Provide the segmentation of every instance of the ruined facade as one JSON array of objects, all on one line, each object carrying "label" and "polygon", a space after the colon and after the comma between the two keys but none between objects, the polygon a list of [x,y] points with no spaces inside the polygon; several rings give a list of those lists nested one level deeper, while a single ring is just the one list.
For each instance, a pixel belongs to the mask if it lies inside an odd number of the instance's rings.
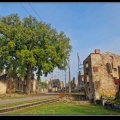
[{"label": "ruined facade", "polygon": [[6,76],[8,75],[4,74],[0,74],[0,94],[5,94],[6,93],[7,85],[7,77]]},{"label": "ruined facade", "polygon": [[40,87],[39,82],[39,80],[32,80],[32,84],[31,82],[32,86],[31,88],[32,90],[30,91],[39,93],[40,92],[40,88],[38,87]]},{"label": "ruined facade", "polygon": [[84,86],[84,73],[83,75],[81,71],[79,71],[78,78],[78,87],[77,85],[78,89],[77,87],[78,91],[83,91],[85,89]]},{"label": "ruined facade", "polygon": [[[75,78],[74,76],[73,78],[70,82],[71,88],[71,92],[77,92],[78,90],[78,83],[76,79]],[[69,79],[68,82],[66,84],[66,92],[69,92]]]},{"label": "ruined facade", "polygon": [[48,85],[48,92],[61,92],[63,90],[64,86],[64,85],[63,81],[61,81],[58,79],[52,79],[54,80],[46,81],[46,82]]},{"label": "ruined facade", "polygon": [[77,80],[76,82],[75,78],[74,76],[72,81],[71,79],[71,92],[73,92],[77,91]]},{"label": "ruined facade", "polygon": [[110,97],[115,98],[116,94],[118,91],[119,85],[116,85],[115,82],[116,79],[120,80],[120,69],[119,71],[120,65],[120,56],[112,53],[110,52],[106,52],[102,54],[100,54],[100,50],[96,48],[95,53],[91,53],[83,62],[84,68],[84,81],[86,97],[91,100],[98,100],[102,98],[100,97]]},{"label": "ruined facade", "polygon": [[66,92],[69,92],[69,80],[67,84],[66,82]]},{"label": "ruined facade", "polygon": [[[23,79],[25,78],[19,78],[19,77],[15,79],[11,78],[4,73],[0,73],[0,94],[13,93],[17,92],[21,93],[25,93],[26,84],[26,80]],[[37,80],[31,80],[31,88],[30,92],[35,92],[39,93],[40,92],[39,81]]]},{"label": "ruined facade", "polygon": [[[26,80],[23,79],[25,78],[19,78],[19,77],[15,79],[12,78],[10,82],[10,86],[9,84],[9,80],[8,78],[7,87],[7,93],[10,88],[11,90],[11,92],[15,93],[13,92],[25,93],[26,85]],[[30,92],[37,92],[38,94],[39,90],[39,81],[37,80],[31,80],[31,88]]]},{"label": "ruined facade", "polygon": [[16,81],[17,86],[16,84],[16,90],[21,92],[25,92],[26,82],[24,79],[25,78],[17,78]]},{"label": "ruined facade", "polygon": [[9,79],[11,78],[6,74],[4,73],[0,73],[0,94],[5,94],[10,92],[14,92],[16,88],[16,82],[13,78]]}]

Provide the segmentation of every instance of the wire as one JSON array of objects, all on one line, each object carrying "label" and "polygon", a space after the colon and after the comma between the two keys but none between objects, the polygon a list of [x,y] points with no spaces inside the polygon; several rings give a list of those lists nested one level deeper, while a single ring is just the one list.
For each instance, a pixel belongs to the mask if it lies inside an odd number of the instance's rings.
[{"label": "wire", "polygon": [[35,10],[34,9],[30,3],[29,4],[30,6],[37,15],[41,21],[42,21],[42,20]]},{"label": "wire", "polygon": [[20,3],[21,5],[29,15],[30,15],[30,14],[22,4],[23,3]]}]

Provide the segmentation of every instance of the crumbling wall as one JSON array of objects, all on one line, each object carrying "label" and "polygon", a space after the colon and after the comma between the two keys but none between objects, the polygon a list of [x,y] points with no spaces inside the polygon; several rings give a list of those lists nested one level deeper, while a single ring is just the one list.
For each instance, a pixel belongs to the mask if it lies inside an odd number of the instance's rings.
[{"label": "crumbling wall", "polygon": [[[115,85],[114,80],[115,77],[119,79],[118,68],[119,65],[120,67],[120,56],[117,55],[109,52],[107,52],[101,55],[102,57],[103,69],[101,71],[101,86],[99,92],[100,90],[101,95],[107,97],[111,97],[115,98],[116,94],[118,91],[118,85]],[[108,62],[111,66],[111,72],[112,70],[111,74],[108,70],[108,65],[107,67]],[[115,75],[114,69],[115,67],[117,71],[116,72],[117,74]]]},{"label": "crumbling wall", "polygon": [[92,53],[85,59],[83,63],[84,65],[84,75],[86,96],[91,100],[97,100],[101,99],[101,95],[103,97],[110,97],[115,98],[116,94],[118,91],[118,85],[115,85],[114,80],[116,79],[120,79],[120,75],[118,71],[118,66],[120,66],[120,56],[109,52],[103,53],[105,54],[100,54],[100,52],[96,53]]},{"label": "crumbling wall", "polygon": [[0,77],[0,94],[5,94],[6,92],[7,87],[6,78],[6,74],[2,75]]},{"label": "crumbling wall", "polygon": [[[95,95],[96,99],[100,99],[102,97],[100,96],[109,97],[115,98],[116,94],[118,90],[118,85],[115,85],[114,81],[114,77],[115,77],[119,78],[118,77],[118,73],[116,76],[114,76],[114,72],[113,70],[116,66],[117,71],[119,69],[117,68],[120,64],[120,57],[117,55],[113,54],[109,52],[106,52],[106,53],[99,55],[95,55],[97,54],[92,55],[92,67],[95,68],[93,67],[98,67],[98,68],[97,72],[92,71],[93,81],[94,85]],[[109,73],[107,66],[108,63],[110,63],[112,67],[111,68],[111,72]]]}]

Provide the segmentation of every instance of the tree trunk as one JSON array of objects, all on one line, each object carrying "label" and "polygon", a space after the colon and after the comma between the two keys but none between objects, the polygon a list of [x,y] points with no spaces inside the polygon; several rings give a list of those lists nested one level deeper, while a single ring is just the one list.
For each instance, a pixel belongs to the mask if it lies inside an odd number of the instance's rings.
[{"label": "tree trunk", "polygon": [[39,93],[39,80],[37,80],[37,93]]},{"label": "tree trunk", "polygon": [[25,93],[30,94],[31,88],[31,81],[32,71],[32,67],[29,65],[28,64],[27,72],[26,85]]},{"label": "tree trunk", "polygon": [[11,94],[11,72],[8,76],[7,89],[8,93]]}]

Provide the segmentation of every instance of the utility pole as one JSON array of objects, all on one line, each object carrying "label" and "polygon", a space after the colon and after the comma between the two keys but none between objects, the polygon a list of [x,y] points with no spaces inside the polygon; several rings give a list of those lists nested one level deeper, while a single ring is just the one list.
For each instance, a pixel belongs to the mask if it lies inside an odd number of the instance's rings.
[{"label": "utility pole", "polygon": [[[70,57],[68,58],[68,69],[69,69],[69,95],[71,94],[71,81],[70,80],[72,79],[70,77],[72,77],[70,76]],[[70,55],[69,55],[70,56]]]},{"label": "utility pole", "polygon": [[66,93],[66,68],[65,70],[65,95]]},{"label": "utility pole", "polygon": [[53,71],[52,73],[52,81],[53,79]]}]

